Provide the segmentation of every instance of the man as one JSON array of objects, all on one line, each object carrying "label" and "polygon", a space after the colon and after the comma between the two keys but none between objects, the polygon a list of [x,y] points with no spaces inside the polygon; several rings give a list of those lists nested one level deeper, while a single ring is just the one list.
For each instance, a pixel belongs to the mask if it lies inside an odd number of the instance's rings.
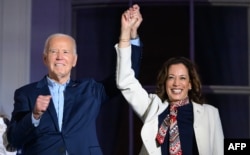
[{"label": "man", "polygon": [[[70,36],[63,34],[53,34],[46,39],[43,57],[44,63],[48,69],[48,74],[42,80],[22,87],[16,90],[14,96],[14,107],[10,124],[7,131],[8,141],[14,146],[18,148],[22,148],[22,154],[27,155],[102,155],[102,151],[99,145],[96,132],[96,119],[102,103],[106,101],[107,98],[114,94],[114,92],[110,92],[110,87],[117,87],[114,85],[110,86],[106,84],[111,82],[99,83],[92,79],[88,79],[73,81],[70,77],[71,70],[77,63],[76,41]],[[141,19],[137,19],[133,26],[133,31],[131,31],[130,37],[133,38],[137,36],[137,30],[142,20]],[[140,57],[140,48],[135,46],[133,48],[135,54],[132,59],[134,64],[138,64]],[[140,14],[139,10],[136,6],[132,6],[129,10],[132,14]],[[138,68],[136,65],[133,67]]]}]

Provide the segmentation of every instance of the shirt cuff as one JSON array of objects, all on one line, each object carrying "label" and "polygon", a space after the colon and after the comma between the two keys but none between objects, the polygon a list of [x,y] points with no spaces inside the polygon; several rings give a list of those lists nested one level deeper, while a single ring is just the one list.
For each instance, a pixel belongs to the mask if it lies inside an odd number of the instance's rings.
[{"label": "shirt cuff", "polygon": [[39,125],[40,121],[40,119],[36,120],[33,115],[33,112],[31,116],[32,118],[32,124],[36,127]]},{"label": "shirt cuff", "polygon": [[130,40],[131,45],[140,46],[140,40],[138,36],[137,38],[133,39]]}]

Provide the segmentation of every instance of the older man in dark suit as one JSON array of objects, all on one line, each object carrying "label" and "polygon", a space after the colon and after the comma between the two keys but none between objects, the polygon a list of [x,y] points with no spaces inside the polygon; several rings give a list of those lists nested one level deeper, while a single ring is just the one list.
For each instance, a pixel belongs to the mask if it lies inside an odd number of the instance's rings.
[{"label": "older man in dark suit", "polygon": [[[70,78],[71,70],[76,64],[77,60],[76,44],[74,39],[70,36],[65,34],[52,34],[46,41],[43,56],[43,60],[48,69],[48,74],[42,80],[22,87],[16,90],[14,96],[14,107],[10,124],[8,128],[7,134],[9,142],[14,146],[18,148],[22,148],[22,154],[27,155],[101,155],[102,151],[99,144],[96,132],[96,121],[101,105],[109,97],[116,94],[111,87],[116,87],[115,82],[110,86],[110,82],[99,83],[92,79],[84,79],[75,81]],[[134,54],[132,59],[136,69],[139,63],[141,55],[141,48],[137,46],[133,46],[133,50]],[[137,36],[137,29],[143,19],[137,19],[134,25],[134,31],[131,31],[131,38]],[[132,7],[127,11],[131,11],[131,14],[140,14],[139,9]]]}]

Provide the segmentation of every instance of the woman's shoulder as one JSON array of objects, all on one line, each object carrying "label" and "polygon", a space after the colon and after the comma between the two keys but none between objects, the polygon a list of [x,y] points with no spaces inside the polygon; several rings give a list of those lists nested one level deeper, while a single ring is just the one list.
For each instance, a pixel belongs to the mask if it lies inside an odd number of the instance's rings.
[{"label": "woman's shoulder", "polygon": [[196,107],[200,108],[204,108],[204,110],[211,111],[218,111],[218,108],[213,105],[206,103],[201,104],[194,102],[193,103],[195,104],[192,104]]},{"label": "woman's shoulder", "polygon": [[204,105],[203,103],[204,108],[212,110],[218,110],[218,108],[213,105],[205,103]]}]

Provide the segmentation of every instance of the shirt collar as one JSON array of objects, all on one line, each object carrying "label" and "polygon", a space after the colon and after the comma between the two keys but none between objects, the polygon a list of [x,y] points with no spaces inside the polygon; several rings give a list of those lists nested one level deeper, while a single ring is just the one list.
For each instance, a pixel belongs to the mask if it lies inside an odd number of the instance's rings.
[{"label": "shirt collar", "polygon": [[67,86],[69,83],[70,79],[68,79],[66,83],[62,84],[60,84],[56,82],[52,79],[47,76],[47,81],[49,86],[53,86],[52,87],[57,85],[60,86]]}]

